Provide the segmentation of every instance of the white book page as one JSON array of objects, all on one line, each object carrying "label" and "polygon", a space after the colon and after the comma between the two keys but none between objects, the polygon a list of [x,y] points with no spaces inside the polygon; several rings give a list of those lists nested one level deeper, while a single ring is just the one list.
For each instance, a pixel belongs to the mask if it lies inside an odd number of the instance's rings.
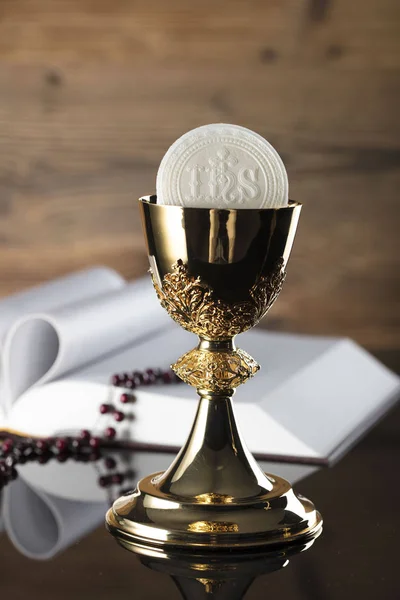
[{"label": "white book page", "polygon": [[18,551],[29,558],[39,560],[49,560],[94,529],[103,521],[108,505],[106,501],[98,502],[85,502],[67,499],[47,493],[29,484],[22,478],[18,479],[4,489],[3,510],[4,526],[8,536]]},{"label": "white book page", "polygon": [[272,394],[264,397],[261,406],[287,429],[304,440],[321,456],[328,457],[342,445],[342,451],[350,447],[353,441],[358,438],[395,402],[400,393],[400,378],[354,342],[347,339],[340,339],[328,350],[296,373],[293,377],[282,381]]},{"label": "white book page", "polygon": [[[239,389],[234,399],[236,413],[247,444],[254,453],[326,459],[341,443],[345,448],[350,445],[349,439],[365,430],[366,422],[372,423],[387,407],[388,400],[399,387],[399,378],[352,342],[328,338],[316,340],[308,336],[297,336],[253,331],[243,335],[240,345],[259,359],[264,368],[250,381]],[[27,391],[14,406],[10,418],[10,426],[36,435],[53,435],[57,433],[72,433],[84,427],[101,432],[109,425],[116,427],[119,437],[141,442],[179,447],[187,437],[196,409],[196,393],[184,384],[143,388],[136,392],[137,404],[124,406],[128,419],[121,423],[115,423],[112,416],[98,417],[99,404],[113,400],[117,404],[121,390],[112,390],[108,385],[110,374],[155,366],[164,368],[194,345],[195,337],[171,323],[171,329],[158,334],[137,346],[126,349],[71,374],[66,378]]]},{"label": "white book page", "polygon": [[[125,281],[118,273],[105,267],[97,267],[68,275],[7,297],[0,300],[0,404],[5,410],[6,398],[6,389],[4,379],[5,371],[8,367],[4,365],[4,355],[3,348],[6,337],[10,329],[19,319],[26,319],[28,314],[38,312],[53,311],[69,305],[73,306],[83,302],[87,303],[101,295],[125,287]],[[37,341],[47,341],[53,345],[45,353],[51,354],[54,350],[54,338],[47,340],[47,333],[51,337],[49,327]],[[30,362],[21,361],[17,366],[23,379]],[[39,361],[40,354],[36,346],[30,355],[31,362]]]},{"label": "white book page", "polygon": [[[0,429],[5,428],[7,424],[7,420],[5,411],[0,403]],[[1,394],[1,384],[0,386],[0,396]]]},{"label": "white book page", "polygon": [[[99,417],[99,405],[109,400],[108,386],[89,382],[77,382],[70,379],[47,384],[39,388],[32,388],[14,405],[9,417],[8,426],[15,430],[37,436],[71,435],[83,428],[87,428],[99,434],[110,424],[117,430],[118,438],[152,445],[170,446],[178,448],[183,445],[189,433],[195,415],[197,404],[197,397],[194,390],[187,399],[173,396],[174,388],[179,388],[179,384],[170,386],[170,394],[168,398],[142,390],[136,393],[137,401],[131,408],[124,406],[124,410],[127,417],[123,423],[117,423],[110,417]],[[237,403],[235,409],[239,426],[246,442],[252,452],[282,456],[289,455],[295,457],[318,457],[317,453],[283,427],[254,403]]]},{"label": "white book page", "polygon": [[31,314],[16,322],[5,339],[3,355],[6,407],[8,411],[17,398],[33,385],[39,385],[96,360],[121,348],[170,325],[170,319],[160,306],[155,294],[149,277],[145,277],[114,291],[70,305],[42,313]]},{"label": "white book page", "polygon": [[[166,367],[193,344],[196,338],[172,324],[171,329],[156,336],[139,345],[125,350],[73,373],[64,379],[28,390],[15,404],[10,415],[10,426],[32,434],[41,435],[67,434],[83,428],[102,430],[112,424],[117,430],[119,437],[139,442],[180,447],[188,435],[196,411],[197,396],[194,390],[183,384],[142,388],[136,393],[137,401],[133,406],[124,406],[128,417],[123,423],[117,423],[110,417],[98,417],[98,408],[101,403],[109,401],[110,389],[108,385],[110,374],[153,366]],[[289,455],[296,457],[317,457],[317,453],[299,438],[291,433],[265,412],[261,410],[252,394],[246,394],[246,385],[237,395],[239,401],[235,404],[239,425],[251,451],[263,454]],[[263,344],[268,347],[269,334],[261,333]],[[248,333],[247,342],[255,335],[260,343],[260,334]],[[116,403],[121,390],[111,390],[116,396]],[[272,342],[277,334],[272,334]],[[177,428],[177,416],[180,420]],[[290,349],[290,342],[285,348]]]},{"label": "white book page", "polygon": [[100,294],[120,288],[125,285],[124,279],[115,271],[106,267],[96,267],[64,276],[9,296],[0,299],[0,345],[12,324],[18,319],[29,313],[47,311],[90,298],[95,298]]}]

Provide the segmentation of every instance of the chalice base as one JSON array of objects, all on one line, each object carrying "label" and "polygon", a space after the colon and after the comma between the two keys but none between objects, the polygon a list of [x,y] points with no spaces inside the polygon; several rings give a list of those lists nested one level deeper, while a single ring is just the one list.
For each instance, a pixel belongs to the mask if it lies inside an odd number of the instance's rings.
[{"label": "chalice base", "polygon": [[192,430],[185,445],[167,471],[147,476],[138,483],[135,491],[119,498],[108,511],[106,518],[107,527],[120,544],[131,549],[149,547],[159,551],[187,549],[193,551],[242,551],[246,549],[279,546],[300,542],[304,543],[316,537],[322,528],[322,518],[310,501],[294,492],[290,484],[281,477],[265,474],[245,446],[237,429],[230,397],[202,394]]},{"label": "chalice base", "polygon": [[290,544],[297,542],[305,543],[318,535],[322,526],[322,518],[309,500],[295,494],[290,484],[280,477],[268,475],[273,484],[273,489],[267,494],[247,499],[245,503],[233,500],[229,504],[207,503],[200,503],[194,498],[178,498],[172,494],[161,494],[156,483],[163,473],[147,476],[139,482],[135,492],[117,500],[107,514],[107,527],[121,545],[132,550],[150,546],[156,549],[198,549],[204,551],[235,551]]}]

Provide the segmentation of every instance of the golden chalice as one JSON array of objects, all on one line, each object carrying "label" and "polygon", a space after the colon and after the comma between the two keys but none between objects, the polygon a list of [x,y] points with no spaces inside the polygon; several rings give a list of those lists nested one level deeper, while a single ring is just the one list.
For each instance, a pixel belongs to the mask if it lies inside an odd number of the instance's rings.
[{"label": "golden chalice", "polygon": [[118,499],[107,513],[107,527],[125,547],[149,545],[160,550],[185,548],[207,550],[245,549],[299,541],[303,543],[318,534],[323,520],[310,501],[295,494],[290,484],[281,477],[265,474],[258,465],[242,440],[235,421],[232,404],[235,388],[254,375],[260,367],[254,359],[235,346],[235,336],[255,326],[273,304],[280,292],[302,205],[294,202],[283,208],[227,210],[157,205],[155,196],[142,198],[140,204],[154,287],[161,304],[176,322],[199,337],[199,345],[181,357],[172,367],[182,380],[195,387],[200,397],[197,413],[188,440],[167,471],[150,475],[139,482],[135,491]]}]

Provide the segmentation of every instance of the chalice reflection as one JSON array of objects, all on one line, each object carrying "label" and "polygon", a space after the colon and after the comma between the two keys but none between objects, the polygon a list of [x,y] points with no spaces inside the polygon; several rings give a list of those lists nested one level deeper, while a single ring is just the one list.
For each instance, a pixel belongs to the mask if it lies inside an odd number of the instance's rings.
[{"label": "chalice reflection", "polygon": [[322,525],[322,518],[309,500],[295,494],[290,484],[284,478],[263,473],[242,440],[233,414],[232,397],[236,388],[255,374],[260,367],[255,360],[235,345],[235,336],[258,324],[280,293],[301,209],[301,204],[291,202],[285,207],[274,209],[248,209],[226,210],[158,205],[154,196],[139,200],[154,286],[161,304],[176,322],[199,337],[198,346],[181,357],[172,367],[183,381],[195,387],[200,398],[196,416],[188,440],[167,471],[150,475],[139,482],[134,492],[118,499],[107,513],[107,527],[120,543],[149,545],[158,548],[200,549],[204,551],[237,550],[290,543],[314,537]]},{"label": "chalice reflection", "polygon": [[314,537],[306,542],[297,542],[278,548],[257,549],[253,551],[249,550],[241,553],[223,552],[209,553],[199,550],[180,552],[152,550],[126,547],[137,554],[141,563],[152,570],[167,574],[171,577],[178,588],[183,600],[209,600],[213,598],[217,600],[243,600],[252,584],[258,577],[269,574],[286,567],[295,556],[309,549],[319,535],[320,529]]}]

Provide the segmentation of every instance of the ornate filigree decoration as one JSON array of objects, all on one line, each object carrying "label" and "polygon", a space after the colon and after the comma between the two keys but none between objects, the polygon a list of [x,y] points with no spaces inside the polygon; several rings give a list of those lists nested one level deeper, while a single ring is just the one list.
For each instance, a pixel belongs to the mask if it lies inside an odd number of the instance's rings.
[{"label": "ornate filigree decoration", "polygon": [[229,495],[222,494],[210,492],[208,493],[201,494],[194,496],[196,503],[203,504],[230,504],[234,502],[234,497]]},{"label": "ornate filigree decoration", "polygon": [[173,271],[164,276],[161,288],[152,272],[153,284],[161,304],[175,321],[184,328],[204,338],[214,340],[230,338],[249,329],[258,323],[275,301],[281,290],[285,278],[284,261],[280,259],[272,273],[267,276],[262,276],[252,287],[249,292],[250,299],[231,304],[215,297],[214,293],[210,286],[203,282],[200,277],[195,277],[189,274],[187,266],[179,259],[173,266]]},{"label": "ornate filigree decoration", "polygon": [[172,367],[174,371],[182,380],[198,389],[200,389],[218,393],[233,389],[242,384],[255,374],[260,368],[257,362],[247,353],[240,349],[232,351],[215,351],[201,350],[196,348],[183,355]]},{"label": "ornate filigree decoration", "polygon": [[226,522],[197,521],[192,523],[188,524],[188,530],[192,532],[201,533],[222,533],[233,532],[235,533],[239,531],[239,527],[236,523]]}]

